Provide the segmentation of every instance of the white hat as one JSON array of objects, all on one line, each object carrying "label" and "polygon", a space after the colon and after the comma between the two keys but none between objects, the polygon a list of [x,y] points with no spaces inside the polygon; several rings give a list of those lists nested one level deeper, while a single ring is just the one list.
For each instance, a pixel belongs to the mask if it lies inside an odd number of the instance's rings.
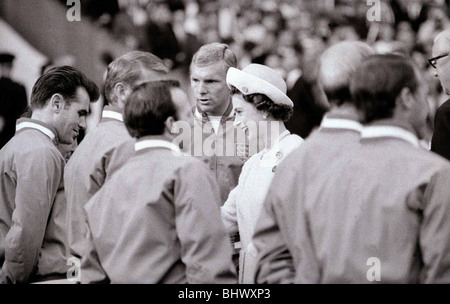
[{"label": "white hat", "polygon": [[281,75],[276,71],[267,66],[258,64],[250,64],[241,70],[231,67],[228,70],[226,80],[228,87],[232,86],[236,88],[245,95],[254,94],[263,94],[270,98],[274,103],[287,105],[288,106],[293,107],[294,105],[291,99],[286,94],[287,90],[287,86]]}]

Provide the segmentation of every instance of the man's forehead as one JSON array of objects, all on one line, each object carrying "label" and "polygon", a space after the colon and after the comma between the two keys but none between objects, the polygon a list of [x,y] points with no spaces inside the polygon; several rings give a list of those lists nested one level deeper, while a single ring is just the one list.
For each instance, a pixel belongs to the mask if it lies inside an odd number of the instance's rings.
[{"label": "man's forehead", "polygon": [[192,65],[191,68],[191,76],[202,77],[207,78],[205,77],[212,78],[223,78],[226,76],[225,67],[223,62],[217,62],[215,63],[203,66]]},{"label": "man's forehead", "polygon": [[83,109],[89,110],[90,100],[89,94],[88,93],[84,87],[78,87],[76,93],[76,103],[78,108]]},{"label": "man's forehead", "polygon": [[441,32],[436,38],[432,49],[433,57],[438,56],[445,53],[449,53],[450,51],[450,30],[446,30],[445,32]]}]

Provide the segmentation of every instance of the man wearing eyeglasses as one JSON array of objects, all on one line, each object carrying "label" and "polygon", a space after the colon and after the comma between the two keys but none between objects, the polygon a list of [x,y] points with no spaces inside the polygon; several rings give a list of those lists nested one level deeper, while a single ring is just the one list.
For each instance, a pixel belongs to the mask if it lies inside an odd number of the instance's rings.
[{"label": "man wearing eyeglasses", "polygon": [[[435,68],[445,93],[445,94],[450,95],[450,29],[447,29],[437,35],[435,39],[432,52],[433,58],[429,59],[430,64]],[[450,160],[450,100],[448,100],[438,108],[435,115],[435,120],[434,131],[431,144],[431,150]]]}]

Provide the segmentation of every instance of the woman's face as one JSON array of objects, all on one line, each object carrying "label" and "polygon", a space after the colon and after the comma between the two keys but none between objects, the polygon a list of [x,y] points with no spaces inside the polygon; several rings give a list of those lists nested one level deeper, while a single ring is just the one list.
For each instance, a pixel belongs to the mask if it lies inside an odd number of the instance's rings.
[{"label": "woman's face", "polygon": [[263,118],[264,113],[256,109],[256,108],[253,104],[246,101],[241,94],[234,94],[232,97],[233,107],[236,114],[235,121],[235,125],[245,130],[249,140],[250,144],[257,144],[258,146],[262,144],[261,140],[258,139],[262,137],[262,132],[266,130],[268,121]]}]

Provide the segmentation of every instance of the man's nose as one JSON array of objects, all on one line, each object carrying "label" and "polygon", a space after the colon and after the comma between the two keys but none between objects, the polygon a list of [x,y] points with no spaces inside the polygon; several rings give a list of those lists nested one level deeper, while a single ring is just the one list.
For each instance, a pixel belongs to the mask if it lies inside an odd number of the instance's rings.
[{"label": "man's nose", "polygon": [[79,128],[85,130],[87,126],[86,121],[86,116],[82,116],[80,119],[79,126]]},{"label": "man's nose", "polygon": [[198,93],[207,93],[207,88],[204,82],[199,82],[197,90],[198,90]]}]

